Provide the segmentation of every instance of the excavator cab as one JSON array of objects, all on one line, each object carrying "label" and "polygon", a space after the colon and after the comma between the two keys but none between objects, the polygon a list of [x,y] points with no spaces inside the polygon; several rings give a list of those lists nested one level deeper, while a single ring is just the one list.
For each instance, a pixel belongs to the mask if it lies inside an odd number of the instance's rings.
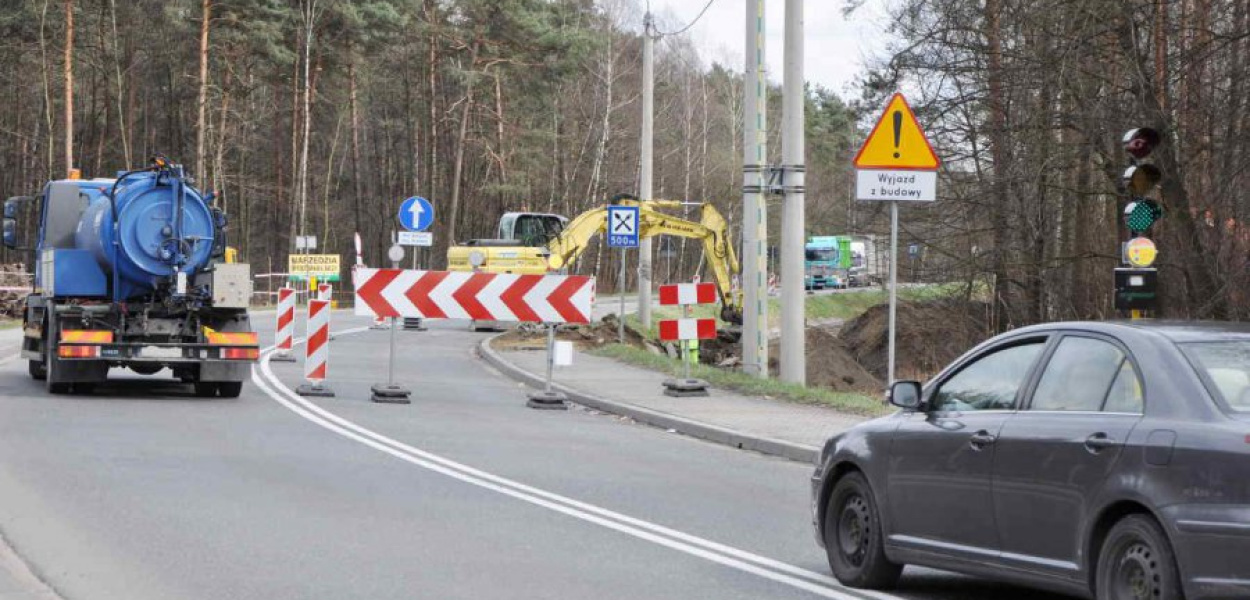
[{"label": "excavator cab", "polygon": [[561,215],[545,213],[511,212],[504,214],[499,223],[498,239],[518,241],[520,246],[533,247],[546,246],[550,241],[560,236],[569,220]]}]

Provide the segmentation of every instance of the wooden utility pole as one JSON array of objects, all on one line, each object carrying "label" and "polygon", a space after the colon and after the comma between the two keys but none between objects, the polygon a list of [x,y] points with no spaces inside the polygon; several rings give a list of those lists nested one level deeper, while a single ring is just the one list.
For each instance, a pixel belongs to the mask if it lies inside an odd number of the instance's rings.
[{"label": "wooden utility pole", "polygon": [[205,163],[206,117],[208,82],[209,31],[212,5],[212,0],[202,0],[202,19],[200,31],[198,108],[196,140],[196,158],[194,176],[205,184],[209,181],[205,172]]},{"label": "wooden utility pole", "polygon": [[73,104],[73,46],[74,42],[73,5],[73,0],[65,0],[65,14],[66,28],[64,52],[64,95],[65,131],[64,144],[66,177],[70,176],[74,167],[73,145],[74,141]]}]

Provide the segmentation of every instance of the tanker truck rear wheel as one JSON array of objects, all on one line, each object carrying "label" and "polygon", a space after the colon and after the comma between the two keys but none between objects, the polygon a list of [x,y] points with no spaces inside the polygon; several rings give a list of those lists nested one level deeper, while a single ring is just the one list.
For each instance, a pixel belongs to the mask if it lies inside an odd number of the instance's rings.
[{"label": "tanker truck rear wheel", "polygon": [[43,361],[31,360],[28,363],[28,370],[31,377],[36,380],[45,380],[47,376],[46,366]]},{"label": "tanker truck rear wheel", "polygon": [[244,382],[238,381],[236,382],[232,381],[230,382],[220,382],[218,385],[218,390],[221,397],[226,398],[236,398],[240,396]]},{"label": "tanker truck rear wheel", "polygon": [[196,396],[204,398],[217,396],[218,388],[218,382],[194,382],[194,391]]}]

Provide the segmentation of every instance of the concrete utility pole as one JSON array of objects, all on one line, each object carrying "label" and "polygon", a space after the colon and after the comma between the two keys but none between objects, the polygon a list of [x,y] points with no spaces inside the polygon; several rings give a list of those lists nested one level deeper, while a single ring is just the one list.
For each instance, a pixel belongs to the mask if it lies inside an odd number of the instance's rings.
[{"label": "concrete utility pole", "polygon": [[765,72],[765,23],[764,0],[746,0],[746,28],[743,127],[743,257],[741,282],[744,293],[742,347],[744,372],[761,377],[768,377],[767,260],[767,225],[765,197],[767,153],[766,101],[767,87]]},{"label": "concrete utility pole", "polygon": [[[642,201],[652,200],[653,186],[653,139],[654,117],[654,48],[655,32],[652,14],[648,12],[644,17],[643,68],[641,155],[639,190],[639,196]],[[652,247],[650,238],[639,240],[638,295],[639,316],[643,330],[649,330],[651,323],[651,311]]]},{"label": "concrete utility pole", "polygon": [[782,158],[784,197],[781,237],[781,328],[779,372],[781,380],[802,385],[806,382],[805,327],[805,259],[805,133],[804,129],[805,107],[804,70],[804,0],[786,0],[785,7]]}]

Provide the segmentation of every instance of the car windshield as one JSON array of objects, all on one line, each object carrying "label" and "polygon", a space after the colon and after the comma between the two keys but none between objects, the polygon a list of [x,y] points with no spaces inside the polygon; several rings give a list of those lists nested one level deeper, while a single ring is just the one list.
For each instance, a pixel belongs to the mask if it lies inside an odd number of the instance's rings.
[{"label": "car windshield", "polygon": [[838,251],[834,248],[807,248],[805,252],[805,261],[836,261],[838,257]]},{"label": "car windshield", "polygon": [[1184,345],[1184,350],[1194,364],[1206,377],[1214,393],[1234,410],[1250,412],[1250,340],[1188,343]]}]

